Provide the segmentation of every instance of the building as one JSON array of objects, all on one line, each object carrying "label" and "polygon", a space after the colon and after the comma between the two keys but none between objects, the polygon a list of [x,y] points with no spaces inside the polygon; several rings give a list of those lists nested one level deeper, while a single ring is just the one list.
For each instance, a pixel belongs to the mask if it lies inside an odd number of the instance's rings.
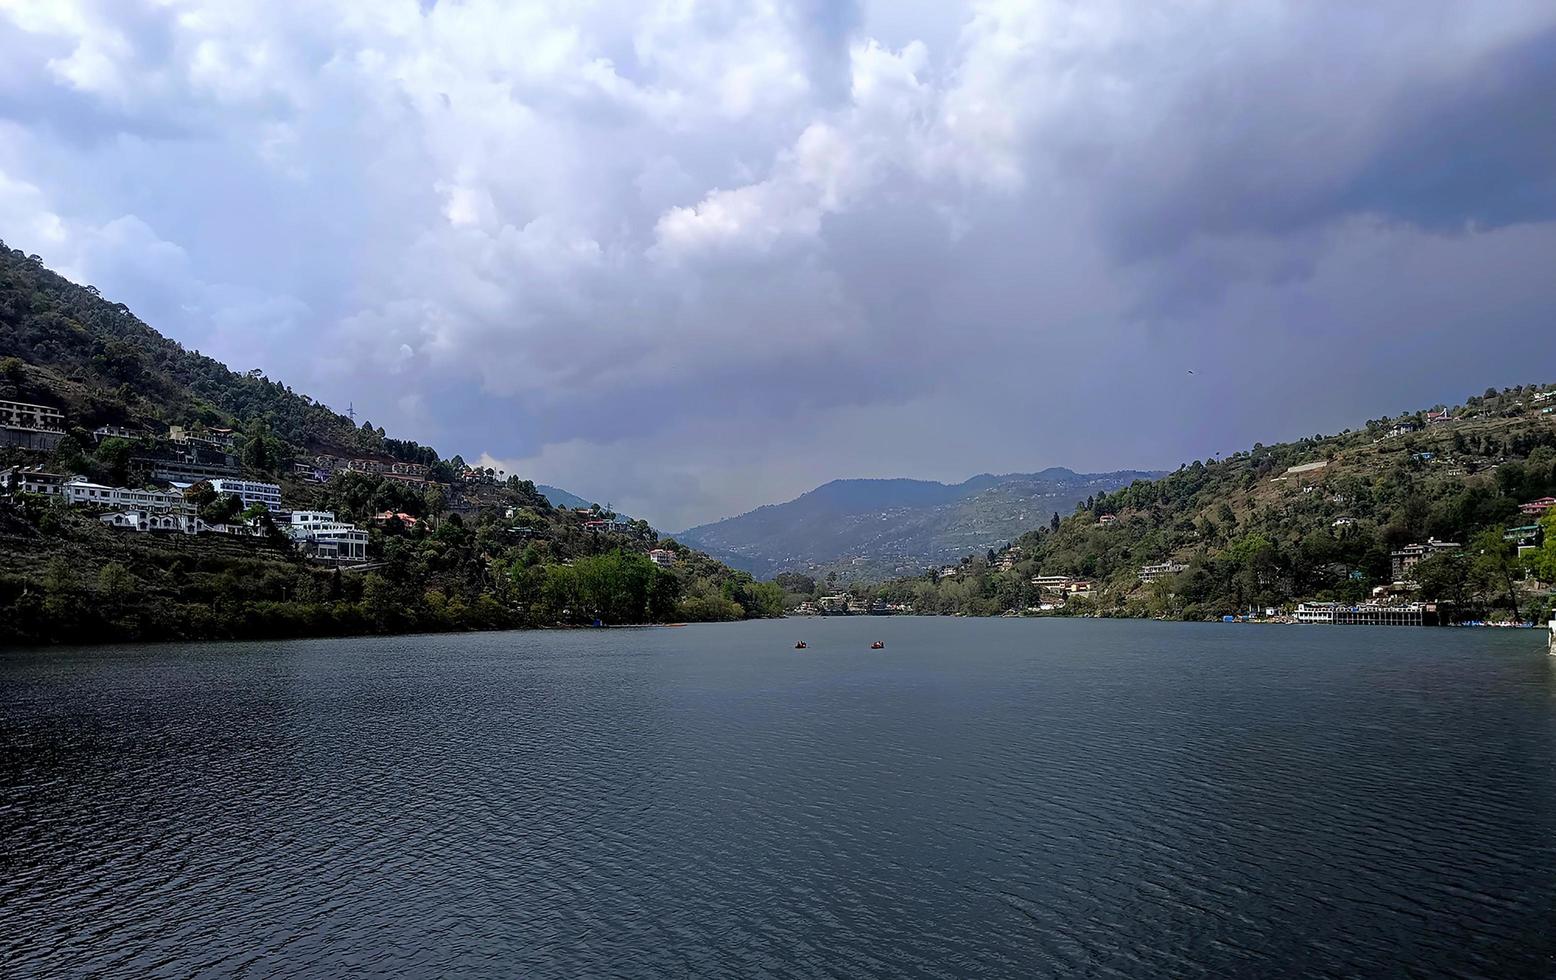
[{"label": "building", "polygon": [[397,520],[408,529],[413,528],[420,523],[418,519],[404,512],[385,511],[375,515],[370,519],[372,523],[380,525],[388,524],[392,520]]},{"label": "building", "polygon": [[1067,595],[1071,597],[1090,598],[1093,593],[1093,585],[1088,581],[1078,580],[1070,583],[1066,588]]},{"label": "building", "polygon": [[168,438],[170,442],[184,446],[204,446],[221,450],[230,450],[235,446],[236,434],[232,429],[213,427],[205,429],[198,434],[183,426],[174,425],[169,427]]},{"label": "building", "polygon": [[59,432],[64,432],[64,417],[62,411],[49,406],[5,400],[0,400],[0,427]]},{"label": "building", "polygon": [[172,442],[164,443],[151,450],[131,457],[131,463],[136,467],[150,472],[155,479],[176,482],[194,483],[204,480],[225,478],[238,479],[241,473],[237,457],[221,449],[199,441],[188,440],[182,445]]},{"label": "building", "polygon": [[1356,524],[1355,518],[1347,516],[1341,516],[1335,518],[1331,523],[1331,527],[1337,529],[1350,527]]},{"label": "building", "polygon": [[140,510],[128,510],[101,515],[100,520],[105,524],[113,527],[141,532],[166,532],[170,533],[195,534],[208,526],[192,515],[166,512],[156,513]]},{"label": "building", "polygon": [[49,406],[6,400],[0,400],[0,447],[18,448],[42,451],[51,451],[56,448],[64,432],[64,417],[62,412]]},{"label": "building", "polygon": [[1404,579],[1420,561],[1432,554],[1461,550],[1461,544],[1454,542],[1444,542],[1430,537],[1426,544],[1413,543],[1391,553],[1392,576],[1396,581]]},{"label": "building", "polygon": [[1064,575],[1035,575],[1030,580],[1031,584],[1044,591],[1064,592],[1074,580],[1072,576]]},{"label": "building", "polygon": [[1427,412],[1426,420],[1428,425],[1439,425],[1452,421],[1452,416],[1449,410],[1445,409],[1439,412]]},{"label": "building", "polygon": [[323,469],[314,463],[306,461],[294,461],[292,465],[292,473],[299,478],[318,483],[328,482],[329,471]]},{"label": "building", "polygon": [[1102,514],[1097,519],[1097,523],[1101,525],[1108,525],[1116,522],[1119,518],[1115,515],[1109,514]]},{"label": "building", "polygon": [[261,506],[268,510],[276,511],[281,509],[281,494],[279,484],[223,478],[209,480],[210,485],[218,494],[239,496],[245,509],[256,506]]},{"label": "building", "polygon": [[1330,602],[1300,603],[1295,612],[1295,620],[1300,623],[1334,623],[1337,603]]},{"label": "building", "polygon": [[1548,496],[1519,505],[1521,513],[1528,516],[1540,516],[1556,506],[1556,498]]},{"label": "building", "polygon": [[25,493],[49,496],[62,496],[64,485],[68,480],[64,475],[44,472],[40,470],[12,467],[4,473],[3,485],[9,493]]},{"label": "building", "polygon": [[367,560],[368,531],[354,525],[338,521],[332,511],[294,511],[289,516],[288,523],[282,528],[304,553],[319,561],[346,563],[359,563]]},{"label": "building", "polygon": [[1345,625],[1388,625],[1421,626],[1436,622],[1436,607],[1432,604],[1409,603],[1396,605],[1368,603],[1355,606],[1339,606],[1334,609],[1333,623]]},{"label": "building", "polygon": [[1179,574],[1189,569],[1187,563],[1170,560],[1162,563],[1143,566],[1138,574],[1142,582],[1150,583],[1167,576]]},{"label": "building", "polygon": [[648,557],[651,562],[660,567],[669,567],[673,565],[676,559],[676,555],[672,550],[657,548],[648,552]]},{"label": "building", "polygon": [[59,494],[73,505],[87,505],[180,515],[194,517],[195,507],[181,492],[115,487],[92,483],[80,476],[62,483]]}]

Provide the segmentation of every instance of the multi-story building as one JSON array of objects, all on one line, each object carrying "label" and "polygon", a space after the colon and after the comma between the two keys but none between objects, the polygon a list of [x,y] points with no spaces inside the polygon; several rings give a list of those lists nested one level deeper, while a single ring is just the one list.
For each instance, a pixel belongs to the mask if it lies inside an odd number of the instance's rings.
[{"label": "multi-story building", "polygon": [[56,448],[64,432],[64,416],[59,410],[48,406],[5,400],[0,400],[0,446],[41,451],[51,451]]},{"label": "multi-story building", "polygon": [[661,549],[657,548],[648,552],[648,557],[651,562],[660,567],[669,567],[673,565],[676,559],[675,552],[667,549]]},{"label": "multi-story building", "polygon": [[1065,592],[1075,580],[1073,576],[1065,575],[1037,575],[1030,578],[1030,583],[1041,591],[1056,592]]},{"label": "multi-story building", "polygon": [[0,400],[0,427],[59,432],[64,432],[64,417],[62,411],[49,406],[6,400]]},{"label": "multi-story building", "polygon": [[1141,581],[1149,583],[1168,576],[1182,573],[1188,569],[1188,564],[1181,562],[1169,560],[1161,563],[1142,566],[1139,573]]},{"label": "multi-story building", "polygon": [[336,520],[335,513],[327,511],[293,511],[289,516],[289,522],[283,529],[299,547],[316,560],[347,563],[364,562],[367,556],[368,532],[354,525]]},{"label": "multi-story building", "polygon": [[258,505],[264,507],[268,510],[275,511],[281,509],[281,496],[279,484],[223,478],[209,480],[210,485],[218,494],[239,496],[245,509]]},{"label": "multi-story building", "polygon": [[195,514],[195,507],[180,491],[166,491],[107,486],[90,482],[78,477],[62,483],[60,494],[73,505],[88,505],[191,516]]},{"label": "multi-story building", "polygon": [[1418,563],[1426,557],[1434,553],[1457,551],[1462,547],[1459,543],[1440,541],[1434,538],[1429,538],[1426,544],[1413,543],[1391,552],[1391,566],[1393,580],[1403,580]]},{"label": "multi-story building", "polygon": [[36,469],[26,469],[14,466],[0,473],[0,488],[10,493],[27,493],[48,496],[62,496],[66,477],[61,474],[49,473]]}]

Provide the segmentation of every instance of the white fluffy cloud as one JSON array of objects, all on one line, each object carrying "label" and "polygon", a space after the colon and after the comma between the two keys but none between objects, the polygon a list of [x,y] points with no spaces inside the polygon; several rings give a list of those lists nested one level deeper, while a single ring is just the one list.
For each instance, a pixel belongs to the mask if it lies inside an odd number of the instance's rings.
[{"label": "white fluffy cloud", "polygon": [[[1507,382],[1505,348],[1550,354],[1538,324],[1556,295],[1541,271],[1551,257],[1556,161],[1545,130],[1556,89],[1556,11],[1533,0],[1491,6],[1397,0],[1355,9],[1296,3],[1199,2],[1146,9],[1128,1],[951,3],[694,0],[516,3],[499,0],[337,0],[292,7],[249,0],[0,0],[0,236],[130,305],[163,331],[242,368],[254,366],[414,438],[615,502],[673,528],[779,498],[836,475],[962,476],[972,469],[1161,465]],[[1477,309],[1483,349],[1445,357],[1453,330]],[[1420,303],[1424,277],[1455,302]],[[1335,371],[1336,358],[1391,371]]]}]

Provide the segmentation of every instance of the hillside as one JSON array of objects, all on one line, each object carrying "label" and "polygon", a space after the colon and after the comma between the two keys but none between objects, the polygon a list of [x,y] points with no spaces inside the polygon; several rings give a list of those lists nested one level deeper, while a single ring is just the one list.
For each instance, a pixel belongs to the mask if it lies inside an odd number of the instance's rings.
[{"label": "hillside", "polygon": [[768,505],[742,515],[682,531],[676,539],[764,577],[783,572],[802,572],[813,577],[834,572],[847,581],[874,581],[1001,545],[1100,492],[1113,490],[1151,474],[1135,471],[1080,475],[1062,467],[1034,473],[976,476],[956,485],[909,479],[853,479],[832,481],[785,503]]},{"label": "hillside", "polygon": [[[124,307],[48,271],[39,259],[0,246],[0,401],[30,403],[61,413],[48,431],[0,427],[0,527],[0,642],[282,636],[741,618],[781,612],[781,592],[670,541],[650,560],[659,536],[647,523],[555,506],[528,480],[469,467],[463,461],[352,420],[256,372],[238,373],[159,334]],[[106,527],[99,519],[115,509],[20,486],[20,473],[82,478],[123,491],[153,490],[190,512],[188,533]],[[324,511],[366,541],[364,558],[306,560],[288,535],[286,515],[215,493],[202,481],[213,475],[279,485],[283,511]],[[184,498],[162,470],[169,467],[204,471]]]},{"label": "hillside", "polygon": [[[1520,386],[1473,396],[1462,405],[1369,421],[1357,430],[1250,449],[1225,459],[1196,462],[1166,476],[1106,492],[1053,526],[1021,536],[994,564],[969,554],[954,571],[899,579],[875,591],[882,599],[913,603],[918,611],[993,614],[1030,609],[1072,614],[1141,615],[1195,619],[1292,606],[1297,600],[1441,603],[1446,619],[1475,615],[1542,616],[1550,604],[1548,582],[1556,577],[1556,539],[1546,540],[1541,498],[1556,494],[1556,398],[1537,386]],[[1071,596],[1057,596],[1033,580],[1070,578]]]}]

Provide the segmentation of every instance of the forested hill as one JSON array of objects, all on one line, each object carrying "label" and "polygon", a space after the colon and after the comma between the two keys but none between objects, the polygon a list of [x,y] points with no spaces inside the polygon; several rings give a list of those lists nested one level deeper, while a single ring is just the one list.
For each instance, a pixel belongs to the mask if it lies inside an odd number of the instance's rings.
[{"label": "forested hill", "polygon": [[1154,474],[1135,470],[1083,475],[1060,467],[1039,472],[977,476],[958,484],[908,479],[836,479],[785,503],[765,506],[742,515],[682,532],[678,538],[738,566],[763,575],[796,570],[814,577],[836,571],[843,580],[874,581],[929,563],[952,561],[971,550],[984,550],[1047,521],[1054,512],[1066,513],[1088,497]]},{"label": "forested hill", "polygon": [[45,268],[41,261],[0,244],[0,357],[14,356],[29,366],[23,377],[11,380],[21,398],[62,406],[75,424],[83,428],[153,419],[163,422],[241,428],[251,420],[264,419],[274,434],[296,445],[369,450],[380,449],[382,436],[370,425],[357,426],[349,418],[254,371],[239,374],[219,362],[168,339],[137,318],[125,305],[102,298],[94,287],[78,285]]},{"label": "forested hill", "polygon": [[[1550,606],[1548,583],[1556,578],[1556,545],[1537,524],[1540,498],[1556,494],[1556,397],[1545,387],[1528,385],[1484,392],[1461,404],[1371,421],[1353,431],[1254,448],[1223,459],[1197,461],[1166,476],[1100,494],[1051,526],[1015,539],[1013,549],[968,556],[955,569],[900,579],[876,591],[885,599],[915,603],[919,611],[993,614],[1037,608],[1058,612],[1203,618],[1290,604],[1305,599],[1354,602],[1374,597],[1379,588],[1393,601],[1439,601],[1464,614],[1540,615]],[[1089,594],[1063,601],[1032,582],[1035,576],[1070,577],[1090,585]],[[1429,557],[1397,581],[1391,553],[1413,544],[1429,544]],[[1145,565],[1170,568],[1142,576]]]},{"label": "forested hill", "polygon": [[[65,421],[42,436],[13,427],[0,431],[0,474],[36,472],[130,490],[177,491],[164,476],[172,459],[201,467],[186,498],[162,509],[200,507],[194,534],[110,526],[101,521],[131,516],[113,508],[1,483],[0,533],[0,642],[280,636],[741,618],[781,613],[782,591],[658,535],[653,528],[597,507],[554,507],[528,479],[465,466],[464,461],[353,420],[256,372],[240,373],[162,336],[123,307],[46,269],[40,259],[0,246],[0,399],[59,409]],[[329,567],[303,557],[306,542],[262,505],[249,505],[199,482],[214,472],[279,486],[283,511],[328,511],[368,537],[366,555]]]}]

